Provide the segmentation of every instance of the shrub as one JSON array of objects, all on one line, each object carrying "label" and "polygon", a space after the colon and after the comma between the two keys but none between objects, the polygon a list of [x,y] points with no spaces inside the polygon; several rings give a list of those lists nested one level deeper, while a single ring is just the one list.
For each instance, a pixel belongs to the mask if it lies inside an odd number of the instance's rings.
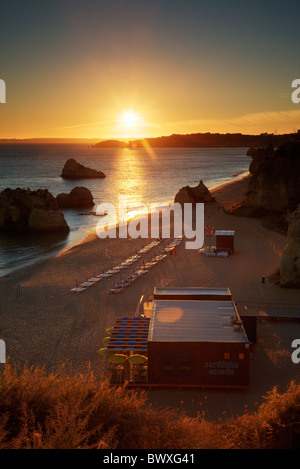
[{"label": "shrub", "polygon": [[0,449],[6,448],[75,449],[80,448],[139,449],[266,448],[291,448],[297,445],[300,416],[300,386],[292,382],[286,393],[280,395],[276,388],[269,392],[263,403],[256,412],[222,422],[208,422],[203,415],[193,418],[188,417],[182,412],[164,409],[158,410],[147,404],[147,392],[118,387],[111,387],[107,381],[98,382],[89,368],[85,374],[67,374],[63,365],[56,373],[47,374],[45,368],[24,366],[21,371],[7,363],[0,375]]}]

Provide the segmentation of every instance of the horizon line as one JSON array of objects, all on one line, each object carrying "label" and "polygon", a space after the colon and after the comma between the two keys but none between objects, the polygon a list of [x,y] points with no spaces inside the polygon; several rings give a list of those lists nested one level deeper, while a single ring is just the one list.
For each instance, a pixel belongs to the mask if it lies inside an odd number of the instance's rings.
[{"label": "horizon line", "polygon": [[107,141],[119,141],[124,142],[137,141],[150,140],[162,138],[166,138],[174,136],[182,136],[205,135],[230,135],[234,136],[236,135],[256,137],[271,136],[276,137],[288,135],[298,135],[299,131],[300,130],[282,133],[270,133],[266,132],[256,133],[226,132],[221,133],[219,132],[206,132],[180,133],[174,133],[167,135],[161,135],[154,137],[143,137],[137,138],[133,137],[129,138],[117,137],[54,137],[0,137],[0,143],[4,143],[9,141],[16,142],[23,142],[36,140],[37,141],[49,140],[56,141],[96,141],[100,143]]}]

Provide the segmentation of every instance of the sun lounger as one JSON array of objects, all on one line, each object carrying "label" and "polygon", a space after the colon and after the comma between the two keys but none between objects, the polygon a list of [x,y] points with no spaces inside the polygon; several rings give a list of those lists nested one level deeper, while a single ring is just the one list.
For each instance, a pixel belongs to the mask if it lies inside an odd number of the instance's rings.
[{"label": "sun lounger", "polygon": [[94,285],[95,282],[86,281],[84,282],[79,286],[84,287],[89,287],[93,285]]},{"label": "sun lounger", "polygon": [[79,293],[86,290],[86,288],[82,287],[76,287],[70,290],[73,292],[78,293]]},{"label": "sun lounger", "polygon": [[130,274],[128,277],[131,281],[136,279],[137,278],[138,278],[137,274],[133,273],[134,274]]},{"label": "sun lounger", "polygon": [[150,263],[149,261],[146,265],[145,263],[145,269],[148,269],[152,267],[158,263],[155,261],[151,261]]},{"label": "sun lounger", "polygon": [[123,287],[119,287],[121,288],[113,288],[109,290],[108,291],[109,294],[115,294],[120,293],[123,289]]},{"label": "sun lounger", "polygon": [[140,269],[135,272],[141,275],[144,274],[148,272],[148,270],[144,269]]},{"label": "sun lounger", "polygon": [[228,252],[224,251],[226,252],[219,252],[217,253],[217,257],[221,257],[224,258],[228,257]]}]

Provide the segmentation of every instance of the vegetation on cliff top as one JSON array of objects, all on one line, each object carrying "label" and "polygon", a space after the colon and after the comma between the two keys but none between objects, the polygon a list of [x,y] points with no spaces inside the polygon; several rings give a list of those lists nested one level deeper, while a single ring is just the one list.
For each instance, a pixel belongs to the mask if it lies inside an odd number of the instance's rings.
[{"label": "vegetation on cliff top", "polygon": [[116,449],[252,449],[265,449],[296,448],[299,444],[300,398],[300,386],[292,382],[285,394],[281,394],[275,389],[271,390],[265,398],[264,403],[252,414],[245,409],[245,414],[236,418],[228,418],[224,416],[217,422],[208,422],[205,413],[201,413],[195,418],[187,417],[183,412],[152,408],[147,402],[147,392],[129,390],[125,387],[113,388],[106,382],[98,382],[89,370],[84,374],[71,375],[66,373],[63,366],[56,374],[47,374],[44,368],[24,366],[21,371],[7,363],[0,374],[0,449],[29,449],[33,448],[48,449],[77,449],[81,448]]}]

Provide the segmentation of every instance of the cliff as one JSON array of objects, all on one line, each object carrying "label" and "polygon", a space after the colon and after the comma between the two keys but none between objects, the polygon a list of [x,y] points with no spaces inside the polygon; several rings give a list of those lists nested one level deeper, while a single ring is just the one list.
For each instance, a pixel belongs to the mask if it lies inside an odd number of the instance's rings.
[{"label": "cliff", "polygon": [[300,143],[286,143],[281,146],[274,152],[266,150],[263,157],[262,152],[258,152],[259,156],[255,155],[249,169],[252,174],[249,184],[245,199],[245,204],[252,207],[262,208],[267,211],[271,211],[284,213],[288,210],[294,210],[300,202],[300,190],[299,186],[300,176]]},{"label": "cliff", "polygon": [[266,148],[249,149],[248,154],[252,159],[249,170],[252,175],[242,203],[237,206],[233,206],[227,213],[235,215],[261,217],[264,225],[268,228],[287,232],[287,245],[281,257],[280,266],[280,286],[285,287],[300,287],[300,142],[289,142],[280,146],[275,152],[271,145]]},{"label": "cliff", "polygon": [[300,288],[300,205],[299,203],[297,210],[290,215],[289,216],[289,223],[287,239],[287,245],[283,253],[281,258],[280,269],[280,285],[284,287],[296,287]]},{"label": "cliff", "polygon": [[249,182],[248,187],[241,205],[231,207],[227,212],[235,215],[246,216],[263,217],[266,223],[271,220],[274,229],[276,224],[280,230],[287,230],[287,224],[286,217],[289,212],[295,210],[300,202],[300,189],[299,185],[300,177],[300,142],[289,142],[280,146],[276,151],[270,146],[266,148],[251,149],[248,153],[252,159],[249,170],[252,175]]}]

